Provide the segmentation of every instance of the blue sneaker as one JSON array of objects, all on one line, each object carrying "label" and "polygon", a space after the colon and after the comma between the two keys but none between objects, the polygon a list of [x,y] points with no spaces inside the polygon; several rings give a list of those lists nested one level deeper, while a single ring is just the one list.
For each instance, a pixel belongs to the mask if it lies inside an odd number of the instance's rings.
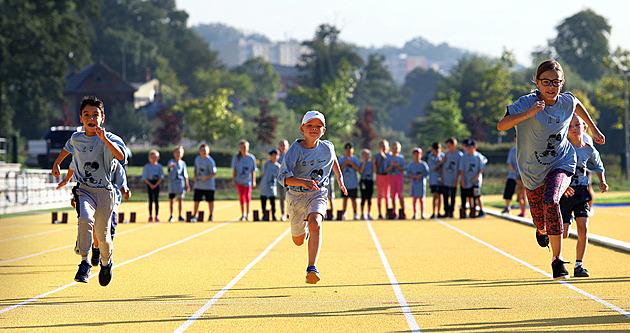
[{"label": "blue sneaker", "polygon": [[99,282],[101,286],[107,286],[110,282],[112,278],[113,274],[112,273],[112,262],[110,261],[108,265],[105,265],[105,266],[101,264],[101,268],[99,274]]},{"label": "blue sneaker", "polygon": [[79,266],[79,268],[76,274],[74,279],[76,282],[87,283],[89,279],[91,268],[90,264],[86,261],[82,260]]},{"label": "blue sneaker", "polygon": [[308,266],[307,268],[306,283],[311,284],[316,284],[320,279],[319,273],[315,266]]}]

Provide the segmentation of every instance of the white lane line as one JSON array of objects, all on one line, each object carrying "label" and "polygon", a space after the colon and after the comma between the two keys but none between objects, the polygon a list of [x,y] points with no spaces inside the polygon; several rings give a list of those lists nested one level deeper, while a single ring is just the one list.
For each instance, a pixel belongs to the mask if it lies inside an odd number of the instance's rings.
[{"label": "white lane line", "polygon": [[[553,279],[552,275],[520,259],[492,245],[469,234],[464,231],[453,226],[445,222],[438,219],[441,224],[481,244],[486,246],[495,251],[533,270],[542,274],[551,279]],[[561,281],[556,281],[571,289],[625,316],[630,318],[630,314],[629,312],[614,305],[600,298],[578,288],[565,281],[560,280]]]},{"label": "white lane line", "polygon": [[4,242],[9,241],[21,239],[38,236],[56,232],[69,230],[72,229],[76,229],[76,226],[69,226],[71,227],[66,227],[64,228],[46,231],[27,235],[4,239],[0,239],[0,242]]},{"label": "white lane line", "polygon": [[[17,258],[0,261],[0,265],[29,258],[48,253],[56,251],[74,247],[75,245],[73,244],[69,245],[36,253],[21,257]],[[150,224],[144,226],[116,233],[116,235],[122,235],[135,231],[140,230],[158,225],[160,224]]]},{"label": "white lane line", "polygon": [[[131,259],[122,263],[114,265],[113,268],[116,268],[149,256],[156,253],[195,238],[196,238],[214,230],[236,221],[237,220],[232,220],[215,226],[181,240],[162,247],[147,253],[141,256]],[[79,283],[77,282],[73,282],[71,283],[27,300],[0,310],[0,314],[4,313],[50,295],[68,288]],[[98,273],[94,273],[89,276],[90,279],[98,275]]]},{"label": "white lane line", "polygon": [[187,321],[173,332],[183,332],[189,327],[215,303],[228,291],[256,264],[278,243],[289,233],[290,229],[289,228],[284,232],[272,243],[257,257],[251,262],[231,281],[216,294],[202,307],[191,316]]},{"label": "white lane line", "polygon": [[376,247],[382,261],[387,274],[399,304],[400,304],[403,314],[404,314],[411,332],[421,332],[418,324],[415,319],[411,310],[409,307],[407,302],[398,283],[394,274],[389,264],[385,254],[375,233],[369,220],[367,218],[365,221],[371,234]]}]

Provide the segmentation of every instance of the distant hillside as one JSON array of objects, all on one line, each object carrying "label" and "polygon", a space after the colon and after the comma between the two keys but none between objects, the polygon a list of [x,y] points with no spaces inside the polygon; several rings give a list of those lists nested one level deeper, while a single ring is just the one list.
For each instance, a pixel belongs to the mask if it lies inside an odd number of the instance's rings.
[{"label": "distant hillside", "polygon": [[371,48],[359,47],[359,53],[365,58],[368,54],[375,53],[382,54],[386,56],[396,56],[402,53],[404,53],[410,56],[421,56],[432,62],[445,63],[455,62],[468,51],[450,46],[446,43],[435,45],[420,36],[409,41],[401,48],[390,46],[385,46],[378,48]]},{"label": "distant hillside", "polygon": [[190,27],[210,44],[218,42],[228,42],[235,41],[242,39],[266,43],[271,43],[269,38],[261,34],[256,33],[250,34],[245,34],[242,30],[220,23],[212,23],[208,24],[201,24]]}]

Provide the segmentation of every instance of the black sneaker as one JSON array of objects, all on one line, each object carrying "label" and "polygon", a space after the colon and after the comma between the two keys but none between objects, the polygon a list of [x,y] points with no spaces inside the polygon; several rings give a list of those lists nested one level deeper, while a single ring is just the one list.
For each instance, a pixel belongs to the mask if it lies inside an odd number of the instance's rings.
[{"label": "black sneaker", "polygon": [[539,233],[538,228],[536,231],[536,238],[538,243],[540,247],[548,247],[549,243],[549,239],[548,235],[545,234],[545,235]]},{"label": "black sneaker", "polygon": [[574,268],[574,277],[589,277],[590,275],[588,271],[582,266],[579,266]]},{"label": "black sneaker", "polygon": [[91,269],[92,266],[86,261],[82,260],[79,266],[79,268],[75,276],[74,280],[77,282],[86,283],[88,282]]},{"label": "black sneaker", "polygon": [[565,262],[557,258],[552,262],[551,267],[552,265],[553,279],[556,280],[562,280],[567,279],[569,278],[569,274],[565,266]]},{"label": "black sneaker", "polygon": [[316,284],[320,279],[319,273],[315,266],[308,266],[307,268],[306,283],[312,284]]},{"label": "black sneaker", "polygon": [[99,264],[100,260],[100,249],[98,248],[94,248],[93,246],[92,250],[92,254],[91,261],[92,266],[96,266]]},{"label": "black sneaker", "polygon": [[104,266],[101,263],[101,268],[99,274],[99,282],[101,286],[107,286],[110,282],[112,278],[112,263],[111,260],[109,264]]}]

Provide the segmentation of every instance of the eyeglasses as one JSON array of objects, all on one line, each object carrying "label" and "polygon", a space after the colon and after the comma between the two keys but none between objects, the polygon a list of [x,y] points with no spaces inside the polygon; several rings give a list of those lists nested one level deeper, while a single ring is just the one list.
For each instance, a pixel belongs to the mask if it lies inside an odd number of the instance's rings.
[{"label": "eyeglasses", "polygon": [[544,79],[539,79],[540,83],[544,86],[548,86],[552,85],[555,87],[559,87],[563,82],[563,80],[555,79],[556,80]]},{"label": "eyeglasses", "polygon": [[569,128],[576,128],[576,129],[580,128],[585,124],[579,123],[577,124],[571,124],[570,123]]}]

